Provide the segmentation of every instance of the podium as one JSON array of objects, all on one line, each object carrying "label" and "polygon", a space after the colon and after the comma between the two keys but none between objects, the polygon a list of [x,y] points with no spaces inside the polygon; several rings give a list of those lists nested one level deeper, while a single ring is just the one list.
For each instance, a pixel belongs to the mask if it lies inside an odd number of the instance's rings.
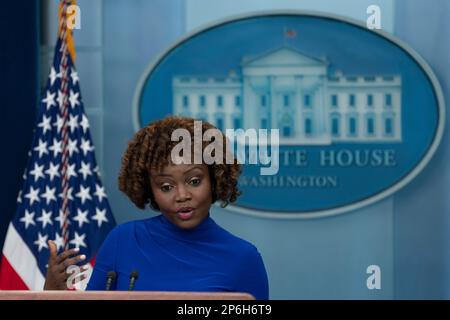
[{"label": "podium", "polygon": [[251,295],[247,293],[233,292],[189,292],[155,291],[12,291],[6,290],[4,291],[0,291],[0,300],[254,300],[255,298]]}]

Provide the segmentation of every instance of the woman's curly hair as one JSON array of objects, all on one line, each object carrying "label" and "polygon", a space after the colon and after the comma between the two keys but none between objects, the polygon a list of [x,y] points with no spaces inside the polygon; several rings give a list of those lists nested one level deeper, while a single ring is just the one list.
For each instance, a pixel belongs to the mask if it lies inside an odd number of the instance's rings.
[{"label": "woman's curly hair", "polygon": [[[139,208],[144,209],[147,203],[155,210],[160,211],[159,207],[155,200],[151,187],[150,169],[155,169],[159,172],[165,166],[169,164],[171,151],[179,142],[171,140],[172,132],[177,129],[183,128],[189,131],[192,138],[194,135],[194,122],[196,119],[185,117],[169,116],[161,120],[158,120],[139,130],[128,144],[128,147],[123,156],[119,177],[119,189],[126,194],[135,205]],[[225,158],[227,153],[225,149],[223,153],[224,160],[219,164],[215,163],[208,165],[209,174],[211,182],[212,192],[212,204],[218,200],[222,202],[221,207],[225,207],[229,203],[235,202],[237,198],[241,193],[238,189],[237,185],[239,176],[241,172],[241,166],[234,157],[233,164],[226,164]],[[216,129],[212,124],[202,120],[202,134],[209,129]],[[202,147],[202,152],[210,142],[203,140]],[[223,146],[226,146],[226,138],[223,134]]]}]

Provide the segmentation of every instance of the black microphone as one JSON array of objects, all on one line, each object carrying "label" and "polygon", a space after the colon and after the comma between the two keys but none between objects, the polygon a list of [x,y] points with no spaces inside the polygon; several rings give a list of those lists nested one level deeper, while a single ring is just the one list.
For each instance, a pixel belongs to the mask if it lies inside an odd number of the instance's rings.
[{"label": "black microphone", "polygon": [[116,278],[116,272],[114,271],[109,271],[107,275],[107,278],[105,290],[109,291],[110,289],[111,291],[111,287]]},{"label": "black microphone", "polygon": [[129,291],[132,291],[134,289],[135,281],[137,280],[138,276],[138,272],[139,271],[135,270],[131,272],[130,276]]}]

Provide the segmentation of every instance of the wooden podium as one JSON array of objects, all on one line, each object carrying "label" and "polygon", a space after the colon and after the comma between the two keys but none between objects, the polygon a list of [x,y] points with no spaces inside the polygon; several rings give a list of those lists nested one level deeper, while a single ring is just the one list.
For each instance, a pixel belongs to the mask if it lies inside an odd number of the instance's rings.
[{"label": "wooden podium", "polygon": [[227,292],[173,292],[165,291],[161,292],[157,291],[10,291],[6,290],[4,291],[0,291],[0,300],[254,300],[253,296],[247,293],[243,293],[235,292],[231,293]]}]

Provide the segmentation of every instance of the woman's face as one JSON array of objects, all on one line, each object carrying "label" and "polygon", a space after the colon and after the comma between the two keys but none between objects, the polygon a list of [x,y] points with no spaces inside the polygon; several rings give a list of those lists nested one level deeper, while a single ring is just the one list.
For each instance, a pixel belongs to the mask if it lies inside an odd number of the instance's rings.
[{"label": "woman's face", "polygon": [[212,201],[211,184],[208,168],[205,164],[197,165],[193,164],[189,165],[184,164],[180,165],[174,165],[170,164],[161,171],[151,170],[151,187],[156,201],[161,211],[167,219],[180,228],[187,229],[193,228],[199,225],[208,215]]}]

